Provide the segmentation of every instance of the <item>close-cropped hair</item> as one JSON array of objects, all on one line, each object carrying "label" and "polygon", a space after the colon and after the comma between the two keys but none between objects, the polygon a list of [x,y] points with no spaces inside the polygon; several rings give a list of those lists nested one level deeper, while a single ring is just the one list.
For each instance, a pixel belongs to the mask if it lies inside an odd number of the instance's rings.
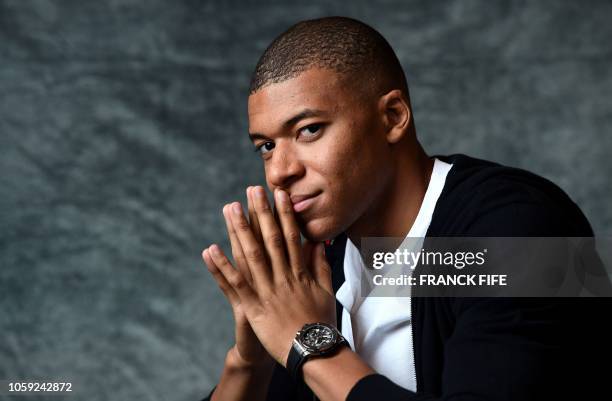
[{"label": "close-cropped hair", "polygon": [[347,76],[349,80],[374,91],[377,96],[393,89],[401,89],[408,98],[408,88],[403,69],[393,49],[384,37],[377,30],[362,22],[348,17],[327,17],[303,21],[292,26],[276,38],[268,47],[259,60],[251,79],[250,95],[268,85],[288,80],[313,67],[330,70]]}]

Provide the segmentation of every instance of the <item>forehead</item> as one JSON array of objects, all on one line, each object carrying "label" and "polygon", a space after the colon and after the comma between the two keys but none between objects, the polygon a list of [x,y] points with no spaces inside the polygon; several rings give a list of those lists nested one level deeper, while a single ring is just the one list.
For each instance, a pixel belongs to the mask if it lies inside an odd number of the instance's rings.
[{"label": "forehead", "polygon": [[351,98],[350,89],[342,75],[330,70],[312,68],[291,79],[265,86],[249,96],[248,103],[249,130],[261,132],[272,131],[279,128],[279,125],[296,114],[306,109],[319,110],[332,114],[338,111],[342,105],[347,106],[347,99]]}]

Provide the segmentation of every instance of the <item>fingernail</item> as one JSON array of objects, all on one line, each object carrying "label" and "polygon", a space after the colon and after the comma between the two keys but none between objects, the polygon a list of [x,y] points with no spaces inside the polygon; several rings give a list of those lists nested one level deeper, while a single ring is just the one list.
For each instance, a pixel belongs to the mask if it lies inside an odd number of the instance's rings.
[{"label": "fingernail", "polygon": [[256,187],[255,188],[255,196],[258,198],[263,198],[264,196],[264,189],[262,187],[258,186]]},{"label": "fingernail", "polygon": [[208,250],[209,249],[204,249],[202,252],[202,257],[205,258],[206,258],[206,257]]},{"label": "fingernail", "polygon": [[219,247],[215,244],[209,248],[212,253],[216,256],[220,256],[220,252]]},{"label": "fingernail", "polygon": [[240,203],[236,202],[237,203],[232,204],[232,210],[235,215],[239,216],[241,213],[242,212]]}]

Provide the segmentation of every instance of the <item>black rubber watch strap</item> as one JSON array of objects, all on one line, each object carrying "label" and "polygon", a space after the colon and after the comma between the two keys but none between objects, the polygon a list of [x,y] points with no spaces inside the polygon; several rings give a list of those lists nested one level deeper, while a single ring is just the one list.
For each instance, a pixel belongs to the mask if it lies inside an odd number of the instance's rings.
[{"label": "black rubber watch strap", "polygon": [[293,343],[288,356],[287,363],[287,369],[292,378],[298,383],[302,381],[301,374],[301,365],[304,363],[305,357],[300,354],[298,350],[297,351],[295,347]]}]

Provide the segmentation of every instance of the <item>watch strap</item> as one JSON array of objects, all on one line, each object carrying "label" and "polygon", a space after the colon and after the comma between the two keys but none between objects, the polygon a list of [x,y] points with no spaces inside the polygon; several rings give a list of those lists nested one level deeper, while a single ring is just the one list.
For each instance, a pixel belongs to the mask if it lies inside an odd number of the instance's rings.
[{"label": "watch strap", "polygon": [[296,382],[300,382],[302,380],[301,375],[301,366],[305,362],[306,356],[298,349],[300,348],[294,339],[288,356],[287,363],[286,367],[290,375]]}]

